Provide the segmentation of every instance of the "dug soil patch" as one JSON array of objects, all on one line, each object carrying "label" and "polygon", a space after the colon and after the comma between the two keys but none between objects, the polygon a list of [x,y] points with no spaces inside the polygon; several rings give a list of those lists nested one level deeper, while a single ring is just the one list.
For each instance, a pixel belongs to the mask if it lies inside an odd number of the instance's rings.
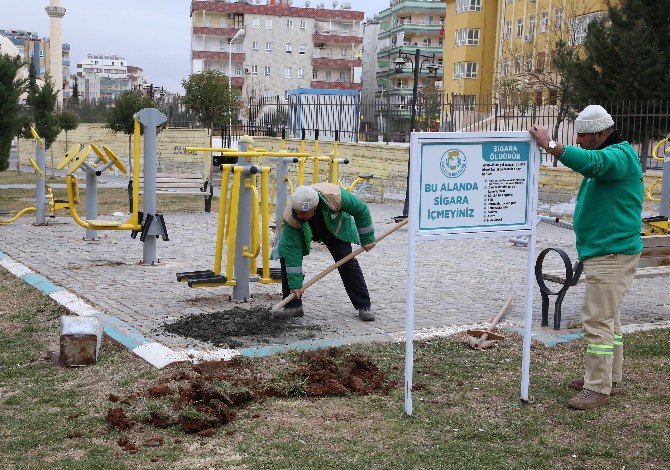
[{"label": "dug soil patch", "polygon": [[219,347],[235,348],[256,343],[269,343],[280,339],[284,341],[296,341],[314,338],[321,329],[318,325],[301,325],[292,321],[278,320],[273,319],[270,308],[264,307],[247,309],[236,307],[234,309],[208,314],[195,315],[183,318],[173,323],[163,325],[164,329],[170,333],[207,342]]},{"label": "dug soil patch", "polygon": [[127,430],[139,423],[159,429],[178,427],[185,433],[205,436],[212,435],[212,430],[222,426],[235,419],[238,410],[251,402],[272,397],[319,397],[353,395],[364,395],[377,392],[387,393],[398,383],[385,381],[386,375],[365,355],[336,348],[330,348],[298,353],[289,360],[273,357],[261,359],[235,358],[229,361],[207,361],[177,372],[172,372],[145,388],[122,399],[112,393],[108,396],[114,405],[108,409],[107,420],[110,427],[119,431]]}]

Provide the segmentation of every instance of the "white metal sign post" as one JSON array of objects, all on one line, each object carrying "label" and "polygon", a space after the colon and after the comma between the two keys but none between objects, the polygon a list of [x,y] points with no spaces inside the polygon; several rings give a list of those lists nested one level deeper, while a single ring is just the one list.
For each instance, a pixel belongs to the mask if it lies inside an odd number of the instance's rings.
[{"label": "white metal sign post", "polygon": [[522,367],[521,400],[528,401],[533,287],[533,268],[535,256],[536,228],[540,154],[536,144],[528,132],[489,132],[485,133],[412,133],[410,148],[409,234],[408,245],[408,274],[406,316],[405,406],[406,415],[412,415],[413,336],[414,322],[414,289],[416,266],[416,241],[467,238],[529,236],[526,276],[526,289]]}]

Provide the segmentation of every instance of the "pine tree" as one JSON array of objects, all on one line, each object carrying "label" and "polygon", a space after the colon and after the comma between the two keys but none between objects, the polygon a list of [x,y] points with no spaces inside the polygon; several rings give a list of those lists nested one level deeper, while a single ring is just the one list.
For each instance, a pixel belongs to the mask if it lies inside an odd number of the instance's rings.
[{"label": "pine tree", "polygon": [[74,84],[72,90],[72,94],[68,102],[71,108],[75,109],[79,107],[79,99],[78,82],[75,77]]},{"label": "pine tree", "polygon": [[[583,104],[590,102],[603,104],[614,115],[649,113],[661,113],[660,104],[653,100],[670,100],[670,29],[665,12],[670,10],[670,0],[659,0],[651,2],[643,0],[623,0],[619,6],[608,6],[608,18],[604,21],[591,23],[584,43],[582,57],[577,57],[563,65],[572,71],[575,93]],[[643,142],[665,134],[668,130],[666,123],[658,119],[645,119],[633,126],[623,118],[615,119],[616,123],[626,139],[632,142]]]},{"label": "pine tree", "polygon": [[10,149],[12,140],[19,133],[24,121],[24,116],[22,112],[22,107],[19,101],[21,95],[25,92],[28,82],[24,79],[17,78],[17,73],[24,64],[19,57],[11,57],[5,54],[0,54],[0,172],[5,171],[8,167]]}]

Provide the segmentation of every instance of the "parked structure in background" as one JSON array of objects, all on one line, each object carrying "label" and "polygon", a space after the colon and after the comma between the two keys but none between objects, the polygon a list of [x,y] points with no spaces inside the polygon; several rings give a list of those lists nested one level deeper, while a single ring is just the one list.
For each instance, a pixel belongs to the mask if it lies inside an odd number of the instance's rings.
[{"label": "parked structure in background", "polygon": [[133,89],[140,89],[146,85],[143,75],[143,68],[135,66],[128,66],[126,59],[122,56],[111,54],[101,54],[89,53],[85,59],[78,63],[76,76],[78,83],[80,97],[86,101],[95,102],[102,102],[111,104],[121,92]]},{"label": "parked structure in background", "polygon": [[[229,58],[232,54],[232,85],[241,91],[244,98],[279,96],[286,99],[288,89],[303,88],[361,90],[361,47],[363,36],[361,23],[364,18],[364,12],[351,10],[351,3],[333,1],[331,10],[322,1],[313,8],[307,0],[304,7],[294,7],[291,0],[268,0],[262,5],[243,2],[191,1],[192,32],[191,73],[207,70],[218,70],[227,75]],[[230,39],[243,28],[246,32],[231,44]]]},{"label": "parked structure in background", "polygon": [[[55,76],[51,68],[51,59],[52,53],[51,42],[48,37],[40,37],[36,32],[14,29],[9,29],[5,30],[0,30],[0,34],[10,40],[16,47],[20,56],[24,61],[33,63],[37,76],[38,80],[43,80],[47,73],[54,79]],[[66,43],[62,44],[61,61],[61,71],[62,95],[65,101],[71,96],[71,89],[69,80],[70,74],[70,45]]]},{"label": "parked structure in background", "polygon": [[[445,1],[429,0],[392,0],[389,8],[379,13],[378,19],[380,26],[378,41],[376,85],[376,97],[388,96],[391,103],[405,104],[410,102],[414,83],[412,63],[416,49],[420,49],[421,56],[434,57],[433,63],[437,66],[436,75],[428,77],[425,72],[419,75],[418,89],[432,85],[441,86],[443,74],[443,37],[446,5]],[[402,58],[405,62],[398,68],[397,58]]]},{"label": "parked structure in background", "polygon": [[446,75],[444,81],[444,94],[455,102],[462,102],[465,108],[475,109],[478,100],[488,103],[495,97],[499,102],[502,95],[521,92],[528,104],[556,104],[556,95],[551,83],[556,83],[557,77],[553,76],[551,60],[559,39],[572,46],[579,46],[584,40],[589,22],[604,18],[607,8],[605,0],[578,1],[574,0],[553,1],[549,0],[501,0],[486,2],[479,0],[447,0],[444,53]]}]

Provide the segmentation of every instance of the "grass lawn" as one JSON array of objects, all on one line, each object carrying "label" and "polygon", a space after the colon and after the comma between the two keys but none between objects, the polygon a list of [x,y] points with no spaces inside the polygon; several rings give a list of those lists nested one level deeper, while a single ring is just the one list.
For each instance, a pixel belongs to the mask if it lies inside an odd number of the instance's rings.
[{"label": "grass lawn", "polygon": [[[493,350],[483,352],[466,349],[463,336],[421,342],[416,345],[415,366],[414,418],[403,416],[403,344],[368,344],[343,349],[369,358],[385,375],[386,391],[319,398],[305,395],[309,384],[285,373],[302,357],[296,353],[236,362],[235,376],[260,377],[282,394],[260,396],[236,409],[236,417],[209,436],[185,434],[177,424],[162,430],[141,422],[152,410],[174,415],[174,399],[146,391],[161,386],[180,399],[185,393],[176,375],[198,376],[188,364],[157,371],[121,347],[105,341],[98,365],[82,368],[62,368],[44,359],[48,348],[58,340],[58,317],[65,312],[46,297],[0,268],[0,468],[290,468],[295,469],[434,468],[629,468],[662,469],[670,467],[670,343],[668,333],[662,330],[626,335],[626,379],[608,407],[586,412],[571,411],[564,404],[573,394],[564,384],[581,374],[585,341],[549,348],[534,343],[532,351],[531,405],[519,404],[521,341],[513,336]],[[106,420],[109,408],[120,407],[136,424],[123,432],[112,429]],[[238,386],[221,379],[207,384],[230,392]]]}]

